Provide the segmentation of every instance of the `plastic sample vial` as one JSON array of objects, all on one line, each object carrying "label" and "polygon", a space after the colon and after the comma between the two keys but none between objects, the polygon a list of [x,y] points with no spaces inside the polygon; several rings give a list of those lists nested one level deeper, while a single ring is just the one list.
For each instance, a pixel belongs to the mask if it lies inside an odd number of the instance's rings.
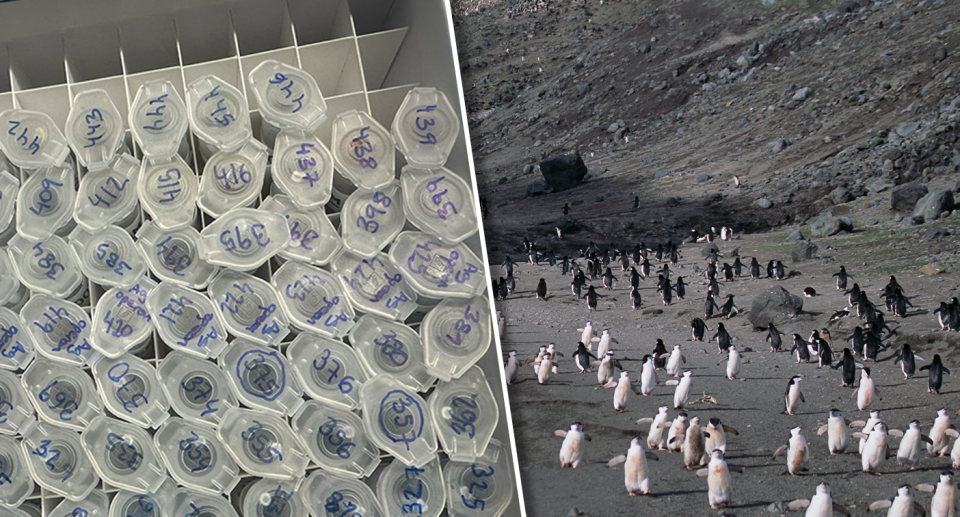
[{"label": "plastic sample vial", "polygon": [[209,263],[240,270],[251,270],[256,269],[289,243],[289,233],[285,218],[272,212],[248,208],[236,208],[203,229],[200,234],[200,256]]},{"label": "plastic sample vial", "polygon": [[0,426],[0,434],[7,435],[14,435],[22,432],[30,422],[34,422],[34,408],[28,400],[28,396],[16,375],[8,371],[0,370],[0,418],[2,422]]},{"label": "plastic sample vial", "polygon": [[8,307],[14,310],[19,310],[19,308],[30,296],[29,290],[22,284],[17,276],[13,263],[9,254],[0,250],[0,306]]},{"label": "plastic sample vial", "polygon": [[445,465],[443,472],[447,495],[447,509],[450,516],[491,516],[498,517],[503,514],[513,497],[514,487],[513,472],[508,464],[507,457],[509,453],[497,440],[492,439],[483,456],[471,461],[463,462],[452,460]]},{"label": "plastic sample vial", "polygon": [[236,463],[229,455],[213,429],[174,416],[161,427],[154,437],[155,444],[169,473],[179,484],[198,491],[207,492],[215,495],[230,493],[239,481],[239,469]]},{"label": "plastic sample vial", "polygon": [[294,326],[305,331],[336,338],[344,336],[354,325],[355,313],[344,291],[341,283],[329,272],[299,262],[289,261],[272,274],[271,283],[279,296],[283,310]]},{"label": "plastic sample vial", "polygon": [[404,209],[407,220],[423,231],[435,235],[448,244],[457,244],[478,231],[478,223],[472,190],[468,183],[451,170],[445,168],[431,169],[418,169],[408,165],[403,168],[401,175],[401,181],[404,198]]},{"label": "plastic sample vial", "polygon": [[[10,309],[0,306],[0,368],[13,371],[26,368],[35,356],[35,347],[29,332],[22,329],[22,324],[18,315]],[[4,426],[0,425],[0,433]]]},{"label": "plastic sample vial", "polygon": [[282,481],[267,479],[263,479],[251,485],[246,487],[242,497],[242,515],[247,516],[278,517],[309,517],[309,511],[300,498],[295,496],[300,480]]},{"label": "plastic sample vial", "polygon": [[199,78],[188,85],[186,91],[186,96],[190,126],[195,134],[205,142],[221,150],[229,150],[238,149],[252,137],[252,132],[247,103],[242,94],[237,88],[213,75],[208,75]]},{"label": "plastic sample vial", "polygon": [[445,164],[460,132],[460,121],[444,93],[432,87],[418,87],[410,90],[401,104],[393,121],[391,131],[398,148],[412,166],[424,168],[439,167]]},{"label": "plastic sample vial", "polygon": [[333,122],[332,139],[332,151],[337,171],[359,187],[373,189],[385,186],[395,178],[395,142],[390,133],[372,117],[364,111],[351,110],[339,115]]},{"label": "plastic sample vial", "polygon": [[41,487],[53,493],[74,501],[81,500],[89,494],[100,481],[89,458],[85,452],[79,433],[42,422],[38,422],[29,426],[24,430],[20,446],[31,476]]},{"label": "plastic sample vial", "polygon": [[380,475],[377,482],[377,494],[381,504],[389,515],[415,514],[427,517],[438,517],[445,506],[446,496],[439,459],[435,457],[420,468],[408,466],[398,461],[392,462]]},{"label": "plastic sample vial", "polygon": [[188,124],[186,105],[174,85],[170,81],[162,80],[147,81],[140,86],[129,112],[128,121],[132,135],[146,157],[155,158],[167,158],[177,153],[186,142],[184,138]]},{"label": "plastic sample vial", "polygon": [[151,315],[151,319],[162,340],[171,348],[180,350],[202,358],[216,358],[227,345],[227,331],[213,303],[206,294],[167,282],[163,282],[149,293],[146,303]]},{"label": "plastic sample vial", "polygon": [[208,263],[200,257],[199,250],[200,233],[190,226],[171,230],[163,230],[151,221],[146,221],[137,232],[137,245],[146,259],[152,273],[161,280],[193,289],[204,289],[210,282],[218,271],[218,267]]},{"label": "plastic sample vial", "polygon": [[151,323],[152,317],[145,303],[148,295],[157,284],[149,277],[140,277],[139,281],[130,287],[112,288],[101,296],[94,313],[90,344],[99,353],[111,358],[117,358],[127,351],[133,349],[150,337],[153,327]]},{"label": "plastic sample vial", "polygon": [[226,410],[238,407],[238,402],[230,387],[225,373],[214,363],[200,359],[181,351],[174,351],[167,355],[160,363],[157,369],[162,388],[175,412],[186,420],[210,426],[217,426]]},{"label": "plastic sample vial", "polygon": [[424,362],[424,353],[420,337],[415,330],[401,323],[371,315],[364,315],[357,322],[349,334],[349,341],[358,354],[369,378],[385,373],[413,390],[420,392],[426,391],[437,379],[427,372]]},{"label": "plastic sample vial", "polygon": [[163,515],[173,517],[238,517],[238,513],[234,508],[225,498],[198,492],[181,487],[176,489],[168,505],[163,507]]},{"label": "plastic sample vial", "polygon": [[220,151],[211,156],[204,167],[200,185],[200,191],[197,203],[204,212],[216,218],[221,216],[238,207],[250,206],[257,198],[262,188],[266,170],[268,155],[267,147],[256,140],[251,139],[238,150],[228,151]]},{"label": "plastic sample vial", "polygon": [[292,201],[290,197],[282,194],[277,194],[264,199],[258,209],[284,216],[290,233],[290,240],[286,247],[279,251],[279,256],[289,260],[297,260],[317,265],[326,265],[342,247],[342,242],[338,233],[323,210],[303,208]]},{"label": "plastic sample vial", "polygon": [[123,120],[116,106],[104,90],[96,89],[79,93],[74,96],[71,109],[65,122],[65,136],[79,163],[89,169],[94,170],[107,167],[112,160],[123,141],[125,129]]},{"label": "plastic sample vial", "polygon": [[75,255],[66,242],[55,234],[41,240],[30,239],[18,234],[8,242],[8,252],[18,278],[25,286],[34,291],[59,297],[63,297],[72,293],[80,286],[83,276]]},{"label": "plastic sample vial", "polygon": [[315,470],[307,477],[299,495],[304,504],[308,506],[312,515],[325,517],[347,515],[361,515],[365,517],[387,517],[371,488],[358,479],[323,470]]},{"label": "plastic sample vial", "polygon": [[469,462],[483,454],[487,447],[499,420],[498,406],[482,369],[478,366],[473,366],[458,379],[448,382],[439,382],[429,401],[433,423],[445,452],[451,460]]},{"label": "plastic sample vial", "polygon": [[334,165],[333,157],[325,145],[311,132],[289,129],[280,132],[276,139],[271,170],[272,176],[283,192],[290,196],[294,202],[305,208],[318,206],[327,203],[331,197]]},{"label": "plastic sample vial", "polygon": [[275,349],[270,349],[241,339],[232,342],[230,347],[219,359],[220,368],[226,373],[234,393],[241,402],[252,408],[275,413],[279,415],[292,415],[303,403],[301,386],[296,377],[291,374],[288,360]]},{"label": "plastic sample vial", "polygon": [[163,229],[172,229],[192,223],[196,216],[196,202],[199,190],[199,183],[196,175],[186,162],[177,154],[172,157],[155,159],[146,158],[142,161],[137,189],[142,208],[149,213],[157,226]]},{"label": "plastic sample vial", "polygon": [[144,493],[156,491],[166,479],[166,471],[159,454],[149,434],[141,428],[135,425],[101,415],[94,419],[82,433],[81,440],[98,474],[104,481],[122,489]]},{"label": "plastic sample vial", "polygon": [[27,398],[32,402],[40,418],[54,425],[81,431],[98,415],[103,412],[103,405],[88,374],[78,367],[67,366],[38,357],[22,375],[21,382],[27,394]]},{"label": "plastic sample vial", "polygon": [[34,482],[30,475],[21,453],[19,444],[17,440],[8,436],[0,436],[0,480],[4,481],[0,485],[0,505],[8,507],[16,507],[23,503],[34,491]]},{"label": "plastic sample vial", "polygon": [[360,395],[364,426],[367,434],[380,448],[388,452],[408,466],[422,467],[432,459],[437,449],[436,433],[430,422],[430,409],[424,400],[414,391],[389,376],[377,376],[364,383]]},{"label": "plastic sample vial", "polygon": [[167,479],[158,490],[152,493],[144,494],[122,490],[115,494],[110,506],[109,517],[162,517],[161,509],[166,507],[173,495],[176,485],[171,479]]},{"label": "plastic sample vial", "polygon": [[93,490],[81,500],[76,501],[64,500],[49,513],[47,517],[107,517],[108,513],[109,499],[103,491],[99,490]]},{"label": "plastic sample vial", "polygon": [[353,253],[366,258],[373,257],[397,237],[406,222],[403,210],[403,201],[400,193],[399,182],[394,181],[377,189],[359,188],[345,199],[341,213],[341,231],[345,247]]},{"label": "plastic sample vial", "polygon": [[18,179],[7,170],[0,168],[0,234],[4,233],[10,226],[16,211],[16,202],[18,195],[20,183]]},{"label": "plastic sample vial", "polygon": [[434,298],[468,298],[481,292],[486,286],[483,261],[474,254],[466,244],[447,245],[430,234],[408,231],[400,234],[391,246],[389,253],[390,259],[397,268],[404,272],[411,286],[422,296]]},{"label": "plastic sample vial", "polygon": [[297,129],[313,132],[326,118],[327,105],[315,80],[310,74],[301,69],[273,60],[265,60],[249,73],[249,80],[263,120],[276,127]]},{"label": "plastic sample vial", "polygon": [[17,232],[24,237],[36,240],[45,239],[70,222],[76,197],[75,171],[68,163],[60,166],[44,168],[36,172],[24,182],[17,195]]},{"label": "plastic sample vial", "polygon": [[131,236],[124,230],[116,226],[108,226],[91,232],[80,227],[74,229],[69,236],[71,246],[77,254],[82,272],[92,281],[104,286],[125,287],[134,284],[147,269],[146,263],[139,253]]},{"label": "plastic sample vial", "polygon": [[113,224],[123,226],[138,215],[136,210],[138,201],[136,185],[139,178],[140,162],[127,154],[118,154],[107,167],[87,172],[81,180],[73,210],[73,217],[79,226],[87,230],[94,230]]},{"label": "plastic sample vial", "polygon": [[98,355],[89,342],[92,326],[87,313],[77,304],[42,294],[36,294],[25,304],[20,313],[21,328],[28,330],[40,355],[56,362],[81,366],[90,362]]},{"label": "plastic sample vial", "polygon": [[351,477],[366,477],[372,474],[380,463],[380,449],[367,438],[360,418],[351,411],[334,405],[325,405],[320,402],[311,400],[304,404],[292,420],[292,428],[306,445],[310,458],[324,469],[338,472]]},{"label": "plastic sample vial", "polygon": [[49,116],[41,112],[18,109],[12,109],[0,113],[0,120],[4,121],[0,137],[0,149],[11,162],[18,167],[30,169],[59,166],[67,157],[70,151],[68,143],[59,128]]},{"label": "plastic sample vial", "polygon": [[224,269],[211,283],[208,292],[218,309],[228,332],[239,338],[247,339],[266,346],[276,346],[289,332],[289,321],[279,308],[279,299],[273,287],[265,281],[248,274]]},{"label": "plastic sample vial", "polygon": [[303,476],[309,460],[304,447],[283,418],[259,411],[243,409],[231,409],[226,412],[217,431],[217,436],[226,445],[228,452],[242,469],[253,475],[273,479],[295,479]]},{"label": "plastic sample vial", "polygon": [[480,295],[467,299],[445,299],[430,311],[424,318],[421,324],[420,331],[424,346],[425,362],[428,372],[445,381],[460,377],[485,354],[491,343],[491,317],[488,300]]},{"label": "plastic sample vial", "polygon": [[125,354],[115,359],[102,357],[92,364],[92,373],[97,385],[98,391],[106,406],[112,414],[121,419],[145,429],[150,428],[156,429],[168,419],[170,404],[160,386],[160,381],[156,370],[150,363],[131,354]]},{"label": "plastic sample vial", "polygon": [[417,295],[407,282],[402,273],[389,260],[387,255],[383,254],[367,259],[345,250],[331,262],[332,272],[340,279],[354,308],[364,312],[402,321],[416,310]]},{"label": "plastic sample vial", "polygon": [[341,341],[304,333],[297,336],[287,349],[287,357],[296,377],[310,397],[331,403],[342,405],[351,409],[359,406],[359,388],[368,378],[361,366],[356,351]]}]

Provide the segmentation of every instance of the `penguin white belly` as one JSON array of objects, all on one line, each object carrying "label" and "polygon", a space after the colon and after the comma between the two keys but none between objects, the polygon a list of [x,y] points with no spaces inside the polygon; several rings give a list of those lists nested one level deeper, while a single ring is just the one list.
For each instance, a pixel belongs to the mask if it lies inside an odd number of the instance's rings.
[{"label": "penguin white belly", "polygon": [[833,511],[832,498],[821,494],[816,494],[811,499],[810,504],[807,508],[805,515],[805,517],[833,517]]},{"label": "penguin white belly", "polygon": [[681,354],[677,352],[672,352],[665,367],[665,371],[670,375],[674,376],[678,376],[680,371],[680,360]]},{"label": "penguin white belly", "polygon": [[909,429],[904,435],[900,442],[897,455],[898,464],[902,466],[907,465],[912,468],[917,466],[919,462],[921,450],[920,449],[920,430]]},{"label": "penguin white belly", "polygon": [[869,409],[872,405],[874,390],[874,384],[872,379],[862,379],[858,390],[857,399],[858,409],[861,411]]},{"label": "penguin white belly", "polygon": [[574,469],[578,467],[581,461],[583,453],[582,447],[583,433],[579,432],[569,431],[562,444],[560,454],[560,460],[562,464],[570,464]]},{"label": "penguin white belly", "polygon": [[621,378],[614,393],[613,405],[615,410],[620,411],[624,411],[630,389],[630,382]]},{"label": "penguin white belly", "polygon": [[626,462],[624,466],[625,476],[625,486],[628,491],[632,493],[638,491],[644,494],[649,493],[649,479],[644,451],[640,448],[631,448],[628,453]]},{"label": "penguin white belly", "polygon": [[741,370],[741,365],[739,353],[735,352],[731,352],[727,365],[727,377],[732,380],[736,378],[739,374]]},{"label": "penguin white belly", "polygon": [[592,349],[592,344],[593,330],[592,326],[588,325],[582,332],[581,341],[586,345],[588,349]]},{"label": "penguin white belly", "polygon": [[954,441],[954,446],[951,452],[951,459],[953,463],[953,468],[960,468],[960,439]]},{"label": "penguin white belly", "polygon": [[888,510],[887,517],[914,517],[915,513],[912,499],[899,496],[897,496],[892,503]]},{"label": "penguin white belly", "polygon": [[701,465],[704,455],[703,438],[699,426],[691,426],[687,431],[683,446],[684,462],[688,470],[695,466]]},{"label": "penguin white belly", "polygon": [[726,453],[726,440],[725,433],[718,429],[709,429],[709,436],[705,440],[704,452],[709,455],[712,451],[718,449]]},{"label": "penguin white belly", "polygon": [[610,341],[609,334],[602,337],[598,345],[597,352],[597,356],[601,357],[605,355],[609,349]]},{"label": "penguin white belly", "polygon": [[938,484],[935,493],[931,502],[931,517],[956,517],[957,513],[956,501],[957,497],[955,487],[947,487],[942,484]]},{"label": "penguin white belly", "polygon": [[862,453],[862,468],[864,472],[876,472],[885,458],[886,450],[886,441],[884,436],[878,435],[872,435],[867,440]]},{"label": "penguin white belly", "polygon": [[725,463],[711,466],[708,475],[708,497],[711,508],[718,505],[731,503],[732,497],[732,491],[730,474]]},{"label": "penguin white belly", "polygon": [[645,365],[641,373],[641,393],[646,396],[651,394],[657,382],[655,369],[652,365]]},{"label": "penguin white belly", "polygon": [[683,408],[687,404],[691,383],[689,377],[684,377],[680,382],[677,387],[674,398],[674,407],[677,409]]},{"label": "penguin white belly", "polygon": [[537,372],[538,380],[540,384],[545,384],[548,382],[552,372],[553,366],[549,359],[545,358],[540,364]]},{"label": "penguin white belly", "polygon": [[598,370],[598,380],[601,385],[605,385],[613,379],[613,367],[610,361],[603,361],[600,366]]},{"label": "penguin white belly", "polygon": [[511,358],[507,363],[505,367],[505,376],[507,380],[508,384],[516,383],[517,377],[517,362],[515,358]]},{"label": "penguin white belly", "polygon": [[664,429],[666,423],[665,419],[662,421],[655,419],[650,428],[647,442],[648,448],[652,449],[655,448],[663,450],[665,444]]},{"label": "penguin white belly", "polygon": [[949,449],[949,437],[945,434],[946,430],[949,426],[949,421],[938,418],[930,432],[930,437],[933,443],[931,444],[927,444],[927,449],[931,456],[945,455]]},{"label": "penguin white belly", "polygon": [[670,451],[677,452],[682,449],[684,437],[686,429],[685,425],[675,423],[670,429],[668,433],[668,448]]},{"label": "penguin white belly", "polygon": [[807,445],[805,441],[792,443],[788,451],[787,461],[788,467],[788,472],[795,475],[803,468],[807,458]]},{"label": "penguin white belly", "polygon": [[829,422],[828,423],[828,445],[831,453],[839,453],[844,451],[847,445],[849,435],[848,430],[842,419],[836,418]]}]

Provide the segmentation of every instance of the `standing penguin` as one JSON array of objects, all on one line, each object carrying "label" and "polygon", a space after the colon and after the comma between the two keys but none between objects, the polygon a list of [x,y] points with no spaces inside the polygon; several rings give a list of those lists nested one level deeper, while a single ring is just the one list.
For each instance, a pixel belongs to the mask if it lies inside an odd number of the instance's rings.
[{"label": "standing penguin", "polygon": [[588,306],[588,310],[591,311],[595,310],[597,305],[597,295],[594,286],[590,285],[587,292],[585,296]]},{"label": "standing penguin", "polygon": [[847,423],[838,409],[830,409],[827,423],[819,428],[818,432],[818,436],[822,436],[825,432],[828,434],[828,448],[831,455],[842,453],[846,448],[849,437],[849,432]]},{"label": "standing penguin", "polygon": [[634,437],[631,441],[630,447],[626,455],[620,455],[612,459],[607,464],[607,468],[611,467],[624,462],[625,486],[628,492],[629,496],[634,497],[638,491],[646,496],[650,491],[650,483],[646,460],[650,459],[655,461],[659,460],[658,456],[651,451],[644,451],[642,444],[639,438]]},{"label": "standing penguin", "polygon": [[942,408],[938,410],[938,415],[929,433],[932,443],[927,444],[927,449],[930,456],[934,457],[938,456],[942,457],[946,456],[949,451],[949,443],[950,437],[956,437],[960,436],[951,424],[946,408]]},{"label": "standing penguin", "polygon": [[610,345],[611,343],[616,344],[620,344],[617,340],[612,337],[608,329],[604,329],[600,337],[595,337],[591,340],[598,343],[597,351],[597,355],[600,356],[606,355],[607,351],[609,351]]},{"label": "standing penguin", "polygon": [[916,359],[925,360],[921,356],[914,354],[909,344],[904,344],[901,349],[901,350],[896,356],[895,363],[893,364],[901,363],[901,367],[905,377],[905,380],[909,380],[910,376],[914,374],[916,370]]},{"label": "standing penguin", "polygon": [[874,400],[882,400],[877,390],[874,382],[870,375],[870,368],[864,367],[861,371],[861,375],[860,384],[858,390],[854,393],[857,398],[857,404],[860,411],[868,410],[872,407]]},{"label": "standing penguin", "polygon": [[518,365],[517,355],[516,351],[509,351],[507,362],[504,367],[504,371],[507,385],[515,384],[517,379]]},{"label": "standing penguin", "polygon": [[787,385],[784,397],[785,403],[785,413],[792,416],[797,407],[798,402],[805,402],[804,398],[800,389],[799,383],[802,379],[801,377],[795,375],[790,378]]},{"label": "standing penguin", "polygon": [[617,279],[613,273],[612,274],[611,268],[607,267],[606,270],[602,276],[602,281],[604,288],[609,289],[613,289],[613,284]]},{"label": "standing penguin", "polygon": [[687,424],[687,413],[680,413],[673,421],[668,431],[667,440],[668,452],[671,453],[680,451],[682,447],[682,439],[686,432]]},{"label": "standing penguin", "polygon": [[726,433],[740,435],[736,429],[729,427],[723,425],[718,418],[709,418],[707,428],[704,434],[706,436],[705,445],[705,451],[718,449],[726,453]]},{"label": "standing penguin", "polygon": [[741,261],[739,256],[737,256],[732,266],[733,268],[734,273],[736,277],[740,277],[742,274],[743,265]]},{"label": "standing penguin", "polygon": [[564,438],[559,455],[562,469],[568,466],[573,468],[577,468],[582,460],[584,449],[584,441],[592,441],[591,437],[583,432],[582,426],[579,422],[575,422],[571,426],[569,431],[558,430],[553,434]]},{"label": "standing penguin", "polygon": [[697,477],[708,476],[708,498],[711,508],[715,510],[719,507],[729,505],[732,501],[732,486],[730,474],[731,469],[742,473],[742,469],[729,466],[724,459],[724,454],[722,450],[717,449],[711,452],[711,459],[707,467],[697,471]]},{"label": "standing penguin", "polygon": [[676,291],[677,297],[679,300],[683,300],[685,296],[685,288],[686,284],[685,284],[682,276],[678,276],[674,286]]},{"label": "standing penguin", "polygon": [[[882,422],[878,422],[873,427],[868,436],[862,432],[854,433],[854,437],[866,439],[861,455],[862,470],[867,473],[879,474],[879,469],[882,464],[890,455],[889,443],[887,437],[888,431],[886,425]],[[892,429],[889,434],[902,437],[902,433]]]},{"label": "standing penguin", "polygon": [[616,387],[613,398],[613,407],[618,412],[625,412],[625,407],[630,391],[636,393],[636,389],[632,384],[627,371],[622,371],[620,375],[619,381],[612,381],[604,387]]},{"label": "standing penguin", "polygon": [[839,273],[835,273],[831,276],[837,277],[837,290],[846,290],[847,286],[847,282],[848,278],[853,278],[852,276],[848,275],[843,265],[841,265]]},{"label": "standing penguin", "polygon": [[727,294],[727,301],[720,307],[722,319],[729,319],[738,314],[739,310],[736,306],[734,302],[734,294]]},{"label": "standing penguin", "polygon": [[505,300],[509,294],[506,280],[501,276],[499,282],[499,287],[498,298],[501,300]]},{"label": "standing penguin", "polygon": [[536,299],[541,300],[546,300],[547,290],[547,285],[545,279],[541,278],[539,281],[536,291]]},{"label": "standing penguin", "polygon": [[638,287],[634,286],[631,289],[630,294],[632,310],[636,310],[642,307],[642,299]]},{"label": "standing penguin", "polygon": [[774,272],[776,260],[770,260],[767,265],[766,270],[767,274],[767,278],[773,278],[774,276]]},{"label": "standing penguin", "polygon": [[782,280],[785,276],[785,270],[786,268],[780,260],[777,260],[774,267],[774,275],[777,280]]},{"label": "standing penguin", "polygon": [[851,341],[853,348],[853,354],[856,356],[864,357],[866,338],[861,327],[855,327],[852,336],[846,340]]},{"label": "standing penguin", "polygon": [[591,364],[590,358],[597,360],[599,359],[591,353],[584,344],[583,342],[578,342],[577,349],[574,355],[575,363],[581,374],[588,370]]},{"label": "standing penguin", "polygon": [[697,341],[703,341],[704,337],[705,331],[709,330],[703,320],[699,318],[694,318],[691,323],[693,339]]},{"label": "standing penguin", "polygon": [[685,365],[686,360],[683,355],[679,344],[675,345],[667,362],[665,367],[666,373],[675,377],[679,377],[680,371],[680,366],[681,360]]},{"label": "standing penguin", "polygon": [[552,373],[553,373],[554,365],[552,361],[548,355],[545,355],[542,359],[538,368],[537,372],[538,380],[539,384],[543,385],[547,384]]},{"label": "standing penguin", "polygon": [[654,349],[652,353],[653,358],[656,369],[660,370],[665,368],[667,359],[670,355],[667,351],[663,342],[663,340],[658,338]]},{"label": "standing penguin", "polygon": [[864,367],[861,363],[856,362],[849,348],[843,348],[842,358],[831,368],[838,369],[842,368],[842,382],[841,387],[853,387],[855,382],[856,367]]},{"label": "standing penguin", "polygon": [[795,350],[797,354],[797,359],[796,363],[805,362],[810,362],[810,351],[807,342],[797,333],[793,333],[794,341],[794,346],[790,351],[791,355]]},{"label": "standing penguin", "polygon": [[[731,344],[729,348],[729,356],[727,362],[726,372],[728,380],[735,380],[741,371],[741,357],[735,346]],[[718,365],[723,363],[721,361]]]},{"label": "standing penguin", "polygon": [[940,475],[938,484],[934,487],[928,484],[920,484],[915,487],[917,490],[934,493],[931,503],[930,517],[956,517],[958,510],[958,501],[957,486],[952,473],[948,471],[944,471]]},{"label": "standing penguin", "polygon": [[753,279],[759,279],[761,270],[760,265],[755,257],[753,257],[749,266],[749,271]]},{"label": "standing penguin", "polygon": [[637,424],[646,423],[651,423],[648,433],[647,444],[651,450],[655,447],[659,450],[664,450],[666,439],[664,431],[667,427],[668,410],[668,406],[659,406],[658,413],[654,418],[642,418],[636,421]]},{"label": "standing penguin", "polygon": [[921,371],[925,370],[929,370],[928,375],[928,393],[936,392],[939,396],[944,374],[950,374],[950,371],[945,367],[943,365],[939,354],[935,354],[930,365],[926,365],[920,368]]},{"label": "standing penguin", "polygon": [[921,434],[920,427],[920,422],[917,420],[912,420],[909,424],[908,430],[904,432],[897,453],[897,461],[900,466],[909,465],[911,470],[915,470],[920,460],[921,448],[921,442],[925,442],[932,445],[932,439],[925,435]]},{"label": "standing penguin", "polygon": [[782,341],[780,337],[783,333],[778,330],[775,326],[773,322],[771,321],[768,326],[768,334],[764,341],[769,341],[771,346],[771,352],[777,352],[781,349],[782,345]]},{"label": "standing penguin", "polygon": [[581,335],[580,342],[584,343],[587,346],[588,350],[592,350],[592,346],[594,334],[594,328],[592,322],[588,321],[583,328],[578,328],[577,331],[582,333]]},{"label": "standing penguin", "polygon": [[641,386],[640,393],[645,396],[650,395],[657,383],[656,368],[654,358],[649,355],[644,355],[643,360],[640,382]]},{"label": "standing penguin", "polygon": [[810,500],[804,499],[796,500],[788,504],[788,509],[795,510],[806,507],[807,509],[803,517],[833,517],[835,511],[848,517],[851,515],[849,510],[832,501],[830,486],[826,483],[822,483],[817,486],[815,495]]},{"label": "standing penguin", "polygon": [[609,351],[601,358],[598,371],[598,380],[600,385],[605,385],[614,380],[614,366],[622,371],[623,369],[618,360],[614,359],[612,351]]},{"label": "standing penguin", "polygon": [[660,284],[659,290],[662,298],[663,305],[666,306],[670,304],[672,300],[672,288],[671,283],[668,277],[662,276],[662,280]]},{"label": "standing penguin", "polygon": [[897,496],[892,499],[885,499],[869,504],[868,511],[873,512],[883,509],[888,509],[887,517],[913,517],[917,515],[925,516],[926,512],[920,504],[915,501],[910,485],[901,485],[898,489]]},{"label": "standing penguin", "polygon": [[726,331],[724,326],[722,323],[718,323],[718,328],[717,332],[711,339],[717,341],[719,352],[717,352],[721,354],[729,349],[731,345],[732,341],[730,334]]},{"label": "standing penguin", "polygon": [[684,370],[682,378],[679,381],[675,380],[671,380],[666,382],[667,385],[675,385],[677,386],[674,397],[674,409],[684,409],[688,401],[692,381],[691,377],[693,372]]},{"label": "standing penguin", "polygon": [[641,278],[640,274],[637,271],[635,267],[631,267],[628,276],[631,287],[638,289]]},{"label": "standing penguin", "polygon": [[704,436],[699,423],[699,417],[695,417],[690,420],[683,441],[682,450],[684,458],[684,464],[687,470],[691,470],[695,466],[701,466],[705,463]]},{"label": "standing penguin", "polygon": [[570,210],[569,208],[569,204],[567,203],[566,202],[562,208],[562,214],[564,215],[568,215]]},{"label": "standing penguin", "polygon": [[809,450],[807,442],[801,431],[801,427],[792,428],[790,437],[787,445],[782,445],[772,456],[773,461],[785,450],[787,450],[787,471],[791,476],[795,477],[798,472],[807,470],[805,466],[809,458]]},{"label": "standing penguin", "polygon": [[720,308],[715,302],[714,298],[712,294],[708,293],[705,300],[704,311],[705,316],[704,319],[709,320],[713,315],[713,310],[720,310]]}]

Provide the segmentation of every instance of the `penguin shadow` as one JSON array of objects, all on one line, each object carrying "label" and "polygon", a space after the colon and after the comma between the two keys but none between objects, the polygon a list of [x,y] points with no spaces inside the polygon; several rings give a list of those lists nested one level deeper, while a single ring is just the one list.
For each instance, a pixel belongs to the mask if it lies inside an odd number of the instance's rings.
[{"label": "penguin shadow", "polygon": [[761,411],[760,409],[756,408],[731,407],[715,406],[709,408],[709,412],[730,411]]},{"label": "penguin shadow", "polygon": [[699,494],[708,493],[708,489],[700,489],[698,490],[678,490],[666,492],[661,492],[651,493],[649,497],[657,498],[681,495]]}]

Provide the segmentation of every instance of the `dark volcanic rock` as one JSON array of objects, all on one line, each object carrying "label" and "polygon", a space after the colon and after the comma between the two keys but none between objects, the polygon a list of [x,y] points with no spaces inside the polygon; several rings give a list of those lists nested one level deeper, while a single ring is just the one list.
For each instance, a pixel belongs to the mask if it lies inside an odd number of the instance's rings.
[{"label": "dark volcanic rock", "polygon": [[952,191],[948,189],[934,190],[918,200],[912,216],[917,223],[931,222],[939,218],[942,212],[952,210],[954,206],[954,201]]},{"label": "dark volcanic rock", "polygon": [[578,150],[567,154],[553,156],[539,163],[540,169],[545,181],[551,185],[554,191],[558,192],[570,189],[580,184],[589,171],[580,156]]},{"label": "dark volcanic rock", "polygon": [[786,242],[795,242],[804,240],[804,238],[800,230],[795,230],[786,238]]},{"label": "dark volcanic rock", "polygon": [[912,182],[899,186],[892,190],[891,195],[891,208],[895,210],[905,211],[909,211],[913,210],[917,202],[928,193],[927,187],[916,182]]},{"label": "dark volcanic rock", "polygon": [[703,247],[701,252],[702,256],[706,257],[712,253],[719,253],[719,247],[714,243],[706,243]]},{"label": "dark volcanic rock", "polygon": [[796,263],[815,258],[817,252],[819,248],[817,244],[809,241],[801,240],[802,241],[797,241],[791,251],[791,258],[794,263]]},{"label": "dark volcanic rock", "polygon": [[846,203],[855,199],[854,195],[848,190],[842,187],[838,187],[832,191],[829,196],[833,204],[841,204]]},{"label": "dark volcanic rock", "polygon": [[578,232],[581,228],[579,222],[574,218],[568,215],[566,215],[561,217],[556,221],[555,226],[561,229],[564,234],[572,234]]},{"label": "dark volcanic rock", "polygon": [[792,294],[782,287],[776,286],[761,293],[754,298],[747,318],[755,328],[767,328],[771,321],[780,326],[789,318],[796,315],[802,310],[803,304],[802,298]]},{"label": "dark volcanic rock", "polygon": [[549,194],[555,191],[554,189],[547,181],[540,179],[530,182],[526,187],[526,194],[531,197],[540,195]]}]

